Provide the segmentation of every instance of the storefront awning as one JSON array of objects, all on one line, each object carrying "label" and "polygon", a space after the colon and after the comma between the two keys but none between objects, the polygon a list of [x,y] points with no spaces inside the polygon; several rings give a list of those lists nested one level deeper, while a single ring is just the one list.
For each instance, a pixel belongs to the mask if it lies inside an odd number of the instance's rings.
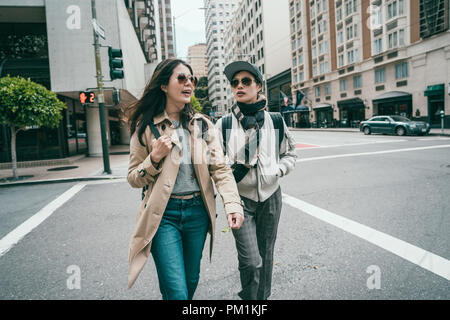
[{"label": "storefront awning", "polygon": [[328,108],[332,108],[332,105],[331,105],[327,103],[323,103],[319,104],[313,107],[313,109],[321,109]]},{"label": "storefront awning", "polygon": [[365,106],[363,100],[359,98],[351,98],[353,99],[341,100],[343,101],[338,101],[337,104],[339,108],[364,108]]},{"label": "storefront awning", "polygon": [[300,105],[295,107],[295,111],[305,112],[309,112],[309,107],[304,105]]},{"label": "storefront awning", "polygon": [[412,99],[412,95],[406,92],[396,91],[389,91],[391,92],[386,92],[382,94],[381,94],[374,99],[373,98],[373,103],[382,103],[397,102],[406,100],[410,100]]},{"label": "storefront awning", "polygon": [[428,96],[443,95],[445,90],[445,85],[443,84],[437,84],[439,85],[434,85],[428,86],[426,90],[424,92],[424,96]]}]

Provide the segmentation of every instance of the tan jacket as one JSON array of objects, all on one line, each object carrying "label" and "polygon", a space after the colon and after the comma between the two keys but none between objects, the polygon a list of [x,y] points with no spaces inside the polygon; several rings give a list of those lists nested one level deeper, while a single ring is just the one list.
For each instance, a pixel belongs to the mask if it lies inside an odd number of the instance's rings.
[{"label": "tan jacket", "polygon": [[[174,145],[170,153],[160,162],[158,170],[153,166],[150,159],[151,147],[150,143],[154,138],[149,126],[141,138],[145,146],[140,145],[136,132],[132,135],[130,143],[130,158],[127,179],[132,188],[141,188],[148,184],[148,189],[137,213],[136,224],[130,243],[128,288],[131,288],[149,257],[152,239],[157,230],[174,186],[178,172],[181,149],[177,133],[165,112],[154,118],[154,122],[161,135],[169,135]],[[226,164],[222,149],[213,125],[207,118],[200,114],[195,114],[193,118],[189,123],[188,128],[191,133],[190,140],[190,149],[195,172],[201,191],[202,198],[211,221],[210,228],[210,259],[212,254],[216,215],[214,189],[211,178],[213,179],[218,192],[221,196],[225,207],[225,213],[243,213],[239,193],[231,170]],[[204,140],[202,137],[198,119],[204,118],[208,124],[208,130]]]}]

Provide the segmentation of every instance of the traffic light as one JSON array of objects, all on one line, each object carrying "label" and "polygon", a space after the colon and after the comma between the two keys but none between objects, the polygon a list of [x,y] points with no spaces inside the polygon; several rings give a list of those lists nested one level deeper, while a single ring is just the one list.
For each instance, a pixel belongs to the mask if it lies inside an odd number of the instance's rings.
[{"label": "traffic light", "polygon": [[124,78],[124,74],[123,70],[120,70],[123,68],[122,51],[121,49],[115,49],[111,47],[108,47],[109,62],[110,70],[110,76],[111,80],[119,79],[123,79]]},{"label": "traffic light", "polygon": [[80,92],[79,95],[79,99],[81,104],[91,104],[95,102],[95,93],[93,92]]}]

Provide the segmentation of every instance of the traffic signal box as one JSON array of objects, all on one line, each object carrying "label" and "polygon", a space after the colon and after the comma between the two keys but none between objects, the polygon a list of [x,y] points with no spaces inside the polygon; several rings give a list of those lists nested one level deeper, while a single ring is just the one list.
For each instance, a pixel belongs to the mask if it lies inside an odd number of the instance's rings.
[{"label": "traffic signal box", "polygon": [[122,51],[121,49],[117,49],[110,47],[108,47],[109,64],[110,68],[110,76],[111,80],[119,79],[123,79],[124,77],[124,73],[122,69],[123,68]]}]

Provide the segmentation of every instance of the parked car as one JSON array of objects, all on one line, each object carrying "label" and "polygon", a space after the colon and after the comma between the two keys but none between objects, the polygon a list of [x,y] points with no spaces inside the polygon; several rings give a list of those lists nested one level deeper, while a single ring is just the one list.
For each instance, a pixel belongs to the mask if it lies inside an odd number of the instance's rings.
[{"label": "parked car", "polygon": [[430,126],[428,123],[421,121],[412,121],[406,117],[395,115],[389,115],[387,116],[375,116],[366,121],[362,121],[360,124],[360,131],[367,135],[372,133],[395,134],[401,136],[408,134],[414,134],[423,135],[428,134],[430,130]]}]

